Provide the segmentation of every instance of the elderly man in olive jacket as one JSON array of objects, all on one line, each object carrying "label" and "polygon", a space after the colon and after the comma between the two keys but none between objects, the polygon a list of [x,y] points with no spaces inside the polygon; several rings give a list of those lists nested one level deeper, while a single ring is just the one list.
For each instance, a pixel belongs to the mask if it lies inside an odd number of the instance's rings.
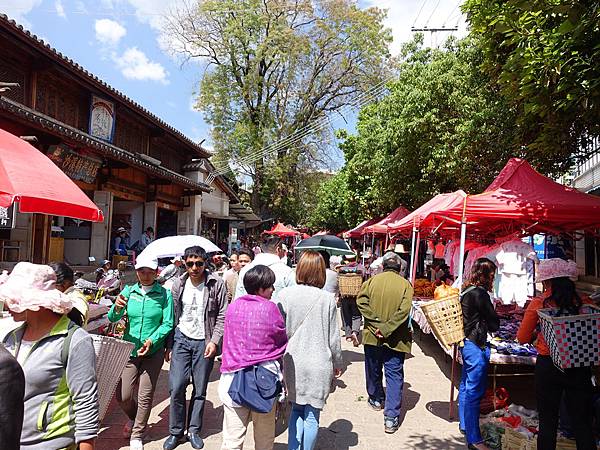
[{"label": "elderly man in olive jacket", "polygon": [[[399,427],[399,418],[403,391],[405,354],[411,350],[412,337],[409,327],[409,317],[412,305],[413,289],[409,282],[400,274],[406,266],[406,262],[393,252],[387,252],[383,258],[383,272],[371,278],[363,284],[357,299],[357,305],[364,318],[364,328],[363,337],[367,391],[369,396],[368,403],[375,410],[384,410],[384,428],[386,433],[394,433]],[[384,392],[382,380],[382,368],[385,372],[387,390]]]}]

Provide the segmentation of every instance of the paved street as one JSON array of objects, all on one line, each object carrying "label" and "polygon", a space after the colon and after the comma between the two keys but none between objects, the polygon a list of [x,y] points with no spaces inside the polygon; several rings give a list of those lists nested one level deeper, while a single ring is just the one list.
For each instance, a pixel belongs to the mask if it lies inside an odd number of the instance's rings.
[{"label": "paved street", "polygon": [[[364,364],[362,348],[356,349],[343,341],[343,352],[348,368],[336,385],[321,416],[321,424],[317,449],[321,450],[374,449],[461,449],[466,448],[458,431],[457,423],[448,421],[449,374],[450,364],[430,335],[419,335],[413,348],[413,356],[406,359],[405,370],[406,379],[402,412],[402,426],[395,435],[386,435],[383,431],[383,413],[373,411],[367,406],[364,384]],[[161,375],[150,421],[152,427],[145,448],[152,450],[162,449],[162,444],[168,433],[168,368],[166,364]],[[218,370],[216,366],[208,390],[208,401],[204,417],[204,427],[202,436],[205,440],[205,450],[218,450],[221,444],[222,408],[217,396]],[[104,421],[98,444],[99,450],[128,449],[128,441],[120,437],[125,417],[115,403]],[[286,450],[287,434],[283,433],[276,438],[275,450]],[[250,437],[245,448],[254,449],[253,443]],[[186,450],[192,448],[188,443],[177,448]]]}]

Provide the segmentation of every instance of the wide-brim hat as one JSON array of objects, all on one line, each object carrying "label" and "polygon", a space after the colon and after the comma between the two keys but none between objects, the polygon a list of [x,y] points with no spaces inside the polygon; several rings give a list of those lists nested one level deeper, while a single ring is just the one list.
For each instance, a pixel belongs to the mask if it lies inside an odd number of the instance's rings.
[{"label": "wide-brim hat", "polygon": [[117,233],[127,232],[127,229],[123,227],[119,227],[117,230]]},{"label": "wide-brim hat", "polygon": [[541,259],[538,266],[538,270],[536,278],[539,282],[555,278],[561,278],[566,277],[576,281],[578,274],[577,264],[571,260],[566,260],[559,258]]},{"label": "wide-brim hat", "polygon": [[175,262],[179,261],[183,261],[182,257],[180,256],[176,256],[169,261],[174,264]]},{"label": "wide-brim hat", "polygon": [[42,308],[48,309],[59,314],[66,314],[72,309],[73,305],[71,299],[56,288],[56,275],[50,266],[34,264],[27,262],[21,262],[16,265],[6,281],[0,287],[0,300],[4,301],[10,310],[17,313],[21,313],[27,310],[38,311]]}]

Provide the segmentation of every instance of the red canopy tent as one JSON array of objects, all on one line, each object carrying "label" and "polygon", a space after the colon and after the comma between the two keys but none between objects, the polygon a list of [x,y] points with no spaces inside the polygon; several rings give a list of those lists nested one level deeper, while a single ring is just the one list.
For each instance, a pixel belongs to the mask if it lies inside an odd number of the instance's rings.
[{"label": "red canopy tent", "polygon": [[12,134],[0,129],[0,207],[7,208],[15,202],[19,202],[19,211],[25,213],[36,213],[68,217],[90,221],[103,222],[103,213],[70,178],[55,165],[48,157],[26,142]]},{"label": "red canopy tent", "polygon": [[397,208],[387,216],[378,222],[372,225],[365,227],[362,231],[363,234],[368,233],[385,234],[388,232],[389,224],[399,221],[411,212],[404,207],[400,206]]},{"label": "red canopy tent", "polygon": [[360,223],[354,228],[350,230],[343,233],[343,238],[357,238],[361,237],[364,233],[363,232],[364,228],[365,228],[378,222],[382,219],[380,218],[373,218],[375,219],[366,220]]},{"label": "red canopy tent", "polygon": [[274,235],[281,237],[292,237],[301,234],[297,231],[287,227],[283,224],[279,222],[270,230],[266,231],[265,230],[265,234],[269,234]]}]

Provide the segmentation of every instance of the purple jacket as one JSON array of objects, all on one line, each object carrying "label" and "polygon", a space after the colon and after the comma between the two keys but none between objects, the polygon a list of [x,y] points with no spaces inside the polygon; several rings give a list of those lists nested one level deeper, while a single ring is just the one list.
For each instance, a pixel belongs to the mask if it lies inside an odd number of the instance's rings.
[{"label": "purple jacket", "polygon": [[287,342],[285,322],[276,304],[269,300],[259,296],[249,294],[238,298],[231,303],[227,309],[225,316],[221,373],[230,373],[263,362],[277,360],[285,353]]}]

